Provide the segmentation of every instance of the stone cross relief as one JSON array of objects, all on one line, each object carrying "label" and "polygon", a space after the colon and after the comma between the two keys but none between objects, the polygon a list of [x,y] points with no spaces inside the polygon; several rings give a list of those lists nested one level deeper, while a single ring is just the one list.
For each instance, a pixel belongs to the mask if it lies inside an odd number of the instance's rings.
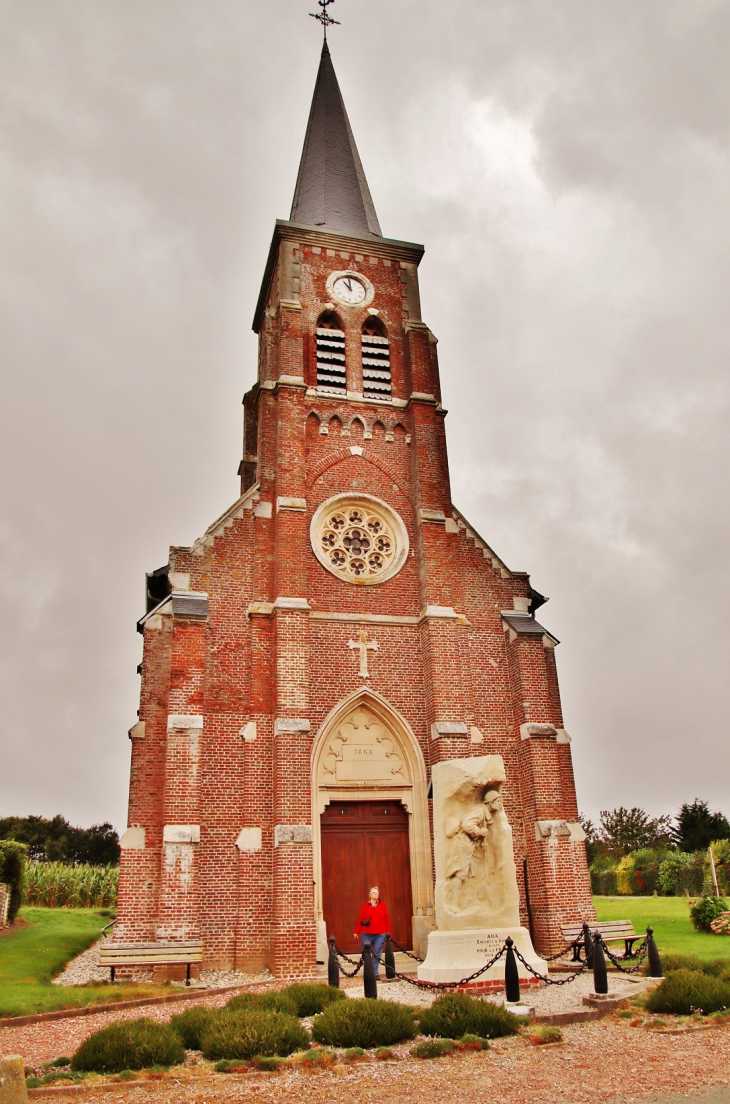
[{"label": "stone cross relief", "polygon": [[357,641],[351,640],[347,643],[350,650],[358,649],[360,665],[359,673],[361,678],[369,678],[368,663],[368,650],[378,651],[379,647],[378,643],[374,641],[367,642],[367,631],[361,630],[358,635],[359,637]]}]

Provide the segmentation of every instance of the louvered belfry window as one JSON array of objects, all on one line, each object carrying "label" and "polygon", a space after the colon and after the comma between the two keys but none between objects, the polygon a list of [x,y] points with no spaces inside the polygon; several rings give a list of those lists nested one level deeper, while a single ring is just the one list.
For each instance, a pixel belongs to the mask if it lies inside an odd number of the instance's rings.
[{"label": "louvered belfry window", "polygon": [[318,390],[332,394],[346,394],[347,389],[346,378],[345,343],[345,335],[343,331],[333,326],[329,321],[324,319],[319,322],[316,331],[317,384]]},{"label": "louvered belfry window", "polygon": [[362,332],[362,350],[363,392],[366,397],[390,400],[392,388],[391,381],[390,352],[388,339],[374,332],[367,331]]}]

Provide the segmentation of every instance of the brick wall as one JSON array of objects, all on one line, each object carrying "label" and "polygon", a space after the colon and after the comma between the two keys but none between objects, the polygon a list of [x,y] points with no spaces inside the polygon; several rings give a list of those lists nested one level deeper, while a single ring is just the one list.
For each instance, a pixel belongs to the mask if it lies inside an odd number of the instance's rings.
[{"label": "brick wall", "polygon": [[[538,838],[537,822],[578,820],[570,752],[563,726],[552,641],[512,634],[500,614],[530,596],[529,578],[509,570],[452,508],[435,339],[419,317],[416,268],[421,251],[398,243],[362,241],[284,225],[276,235],[265,309],[260,317],[259,381],[245,399],[244,453],[240,469],[243,498],[190,549],[171,548],[170,570],[208,598],[207,617],[190,617],[167,601],[145,621],[140,714],[145,734],[133,741],[129,824],[146,829],[144,847],[123,851],[117,940],[202,939],[207,963],[307,977],[314,967],[316,940],[313,843],[303,834],[276,845],[276,825],[305,830],[319,814],[312,806],[312,746],[319,728],[338,703],[362,686],[357,655],[347,644],[363,627],[379,647],[369,655],[369,687],[404,718],[428,765],[446,758],[496,753],[506,761],[505,809],[513,827],[523,923],[531,923],[538,948],[548,951],[559,945],[559,922],[592,915],[584,845],[566,836]],[[381,585],[355,586],[328,572],[312,553],[308,527],[318,505],[348,490],[376,496],[401,515],[411,547],[401,571]],[[372,306],[389,335],[393,403],[363,399],[359,335],[369,311],[338,306],[345,339],[348,397],[317,393],[315,325],[328,304],[327,277],[338,268],[363,273],[376,287]],[[199,842],[171,844],[162,839],[170,825],[199,825]],[[202,728],[168,727],[170,716],[202,717]],[[548,735],[523,737],[528,724],[553,726]]]}]

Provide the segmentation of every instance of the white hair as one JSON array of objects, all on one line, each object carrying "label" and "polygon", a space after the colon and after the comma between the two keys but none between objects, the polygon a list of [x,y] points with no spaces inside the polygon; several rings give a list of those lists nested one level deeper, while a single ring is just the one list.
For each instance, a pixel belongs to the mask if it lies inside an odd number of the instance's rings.
[{"label": "white hair", "polygon": [[379,896],[379,887],[377,886],[372,886],[369,891],[369,895],[373,894],[374,893]]}]

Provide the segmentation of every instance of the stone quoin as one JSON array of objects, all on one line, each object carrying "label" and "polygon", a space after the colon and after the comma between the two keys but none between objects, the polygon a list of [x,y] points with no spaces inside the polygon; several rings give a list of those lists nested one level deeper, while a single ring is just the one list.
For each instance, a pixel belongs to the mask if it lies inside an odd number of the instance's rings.
[{"label": "stone quoin", "polygon": [[[518,920],[542,955],[563,946],[559,925],[593,918],[583,833],[579,826],[569,738],[563,727],[555,660],[556,638],[534,618],[544,601],[525,572],[511,570],[452,504],[435,337],[421,317],[418,276],[423,246],[383,237],[325,42],[323,48],[290,219],[276,223],[254,321],[259,343],[258,380],[245,396],[240,498],[190,547],[171,547],[168,564],[147,576],[147,611],[137,626],[144,637],[139,720],[130,731],[132,753],[128,831],[123,835],[116,944],[201,944],[204,966],[272,971],[279,976],[312,976],[332,934],[342,949],[354,949],[353,930],[370,885],[379,885],[399,941],[423,957],[436,924],[430,778],[436,763],[498,755],[505,771],[499,794],[514,853]],[[184,976],[185,965],[161,964],[157,976]]]}]

